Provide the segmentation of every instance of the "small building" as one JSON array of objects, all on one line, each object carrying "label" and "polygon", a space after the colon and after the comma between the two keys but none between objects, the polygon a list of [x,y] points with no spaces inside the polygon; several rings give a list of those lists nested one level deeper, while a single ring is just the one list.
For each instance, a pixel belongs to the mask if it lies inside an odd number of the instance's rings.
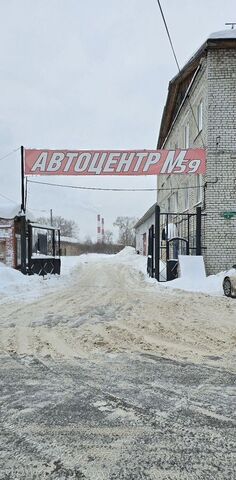
[{"label": "small building", "polygon": [[60,239],[61,251],[61,255],[64,256],[76,256],[81,254],[81,247],[78,239],[71,237],[65,236],[61,236]]},{"label": "small building", "polygon": [[0,207],[0,262],[2,262],[7,266],[20,270],[23,274],[34,274],[45,275],[48,273],[60,273],[60,231],[56,228],[33,223],[33,216],[30,212],[22,213],[20,205],[6,205]]},{"label": "small building", "polygon": [[135,225],[134,227],[135,231],[136,249],[137,252],[142,255],[147,256],[148,252],[148,235],[149,229],[155,222],[155,210],[156,202],[155,204],[151,206],[148,210],[138,221]]},{"label": "small building", "polygon": [[[199,206],[204,214],[202,225],[202,235],[203,253],[207,274],[214,274],[220,271],[229,269],[236,261],[236,98],[236,30],[228,30],[220,32],[212,33],[209,37],[175,77],[170,81],[167,98],[163,113],[157,144],[158,149],[174,149],[202,148],[206,149],[206,175],[161,175],[157,177],[157,202],[161,212],[169,213],[171,222],[175,225],[178,233],[182,227],[182,216],[194,214]],[[152,222],[151,217],[148,212],[152,211],[152,206],[136,225],[136,235],[138,245],[140,241],[139,235],[143,235],[145,245],[145,232]]]},{"label": "small building", "polygon": [[10,205],[6,204],[0,206],[0,261],[6,265],[13,268],[20,268],[21,264],[21,240],[20,217],[20,205]]}]

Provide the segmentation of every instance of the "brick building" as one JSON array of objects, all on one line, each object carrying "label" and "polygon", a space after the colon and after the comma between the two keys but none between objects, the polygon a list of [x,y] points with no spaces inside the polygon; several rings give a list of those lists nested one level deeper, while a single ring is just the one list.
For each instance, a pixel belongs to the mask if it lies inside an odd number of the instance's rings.
[{"label": "brick building", "polygon": [[[170,81],[166,104],[164,108],[157,145],[157,149],[164,148],[168,149],[185,148],[205,148],[207,153],[207,169],[205,175],[160,175],[157,179],[157,202],[163,212],[194,212],[197,206],[201,206],[206,216],[204,224],[204,244],[205,248],[203,252],[207,273],[211,274],[227,269],[236,263],[236,217],[233,212],[236,214],[236,63],[236,30],[229,30],[211,34],[205,42],[176,76]],[[144,235],[144,228],[149,227],[152,220],[151,214],[149,223],[144,215],[146,226],[138,221],[137,230],[137,236]]]},{"label": "brick building", "polygon": [[1,206],[0,211],[0,261],[10,267],[17,268],[21,263],[21,248],[20,235],[17,218],[19,218],[20,206],[11,206],[7,205],[5,206]]}]

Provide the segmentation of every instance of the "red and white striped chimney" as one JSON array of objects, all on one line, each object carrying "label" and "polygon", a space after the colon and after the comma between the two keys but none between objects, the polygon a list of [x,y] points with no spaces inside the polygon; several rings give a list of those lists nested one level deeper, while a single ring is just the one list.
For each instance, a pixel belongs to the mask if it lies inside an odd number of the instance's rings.
[{"label": "red and white striped chimney", "polygon": [[99,213],[97,216],[97,241],[98,243],[101,242],[101,217]]},{"label": "red and white striped chimney", "polygon": [[104,224],[104,218],[102,218],[102,228],[101,232],[102,236],[102,241],[104,244],[105,239]]}]

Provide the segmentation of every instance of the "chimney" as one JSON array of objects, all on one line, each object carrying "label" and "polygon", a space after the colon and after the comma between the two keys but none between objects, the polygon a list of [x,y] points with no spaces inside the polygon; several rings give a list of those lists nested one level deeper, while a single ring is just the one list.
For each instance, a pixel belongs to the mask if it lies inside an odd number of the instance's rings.
[{"label": "chimney", "polygon": [[97,242],[100,243],[101,241],[101,217],[99,213],[97,216]]},{"label": "chimney", "polygon": [[101,231],[102,239],[103,244],[105,240],[104,227],[104,218],[102,218],[102,229]]}]

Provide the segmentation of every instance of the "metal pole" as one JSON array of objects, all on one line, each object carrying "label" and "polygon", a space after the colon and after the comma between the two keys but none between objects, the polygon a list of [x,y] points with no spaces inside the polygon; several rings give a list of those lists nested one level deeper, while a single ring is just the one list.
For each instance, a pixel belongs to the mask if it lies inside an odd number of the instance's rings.
[{"label": "metal pole", "polygon": [[28,273],[30,276],[31,272],[31,268],[32,252],[32,227],[28,221],[27,223],[28,227]]},{"label": "metal pole", "polygon": [[24,274],[26,274],[26,251],[26,218],[24,213],[20,218],[21,218],[21,272]]},{"label": "metal pole", "polygon": [[24,148],[25,147],[21,146],[21,272],[25,274],[26,274],[27,269],[26,260],[26,227],[25,206],[25,187],[24,182],[25,184],[24,165]]},{"label": "metal pole", "polygon": [[151,225],[151,276],[153,279],[154,275],[154,225]]},{"label": "metal pole", "polygon": [[25,212],[25,195],[24,178],[24,148],[25,147],[21,146],[21,211],[24,212]]},{"label": "metal pole", "polygon": [[52,227],[53,225],[53,220],[52,209],[50,209],[50,223]]},{"label": "metal pole", "polygon": [[160,209],[159,205],[156,205],[155,208],[155,278],[158,282],[159,281],[160,273]]},{"label": "metal pole", "polygon": [[197,207],[196,212],[196,255],[201,255],[201,207]]},{"label": "metal pole", "polygon": [[56,255],[55,246],[55,231],[53,228],[52,233],[52,247],[53,257],[57,256]]}]

